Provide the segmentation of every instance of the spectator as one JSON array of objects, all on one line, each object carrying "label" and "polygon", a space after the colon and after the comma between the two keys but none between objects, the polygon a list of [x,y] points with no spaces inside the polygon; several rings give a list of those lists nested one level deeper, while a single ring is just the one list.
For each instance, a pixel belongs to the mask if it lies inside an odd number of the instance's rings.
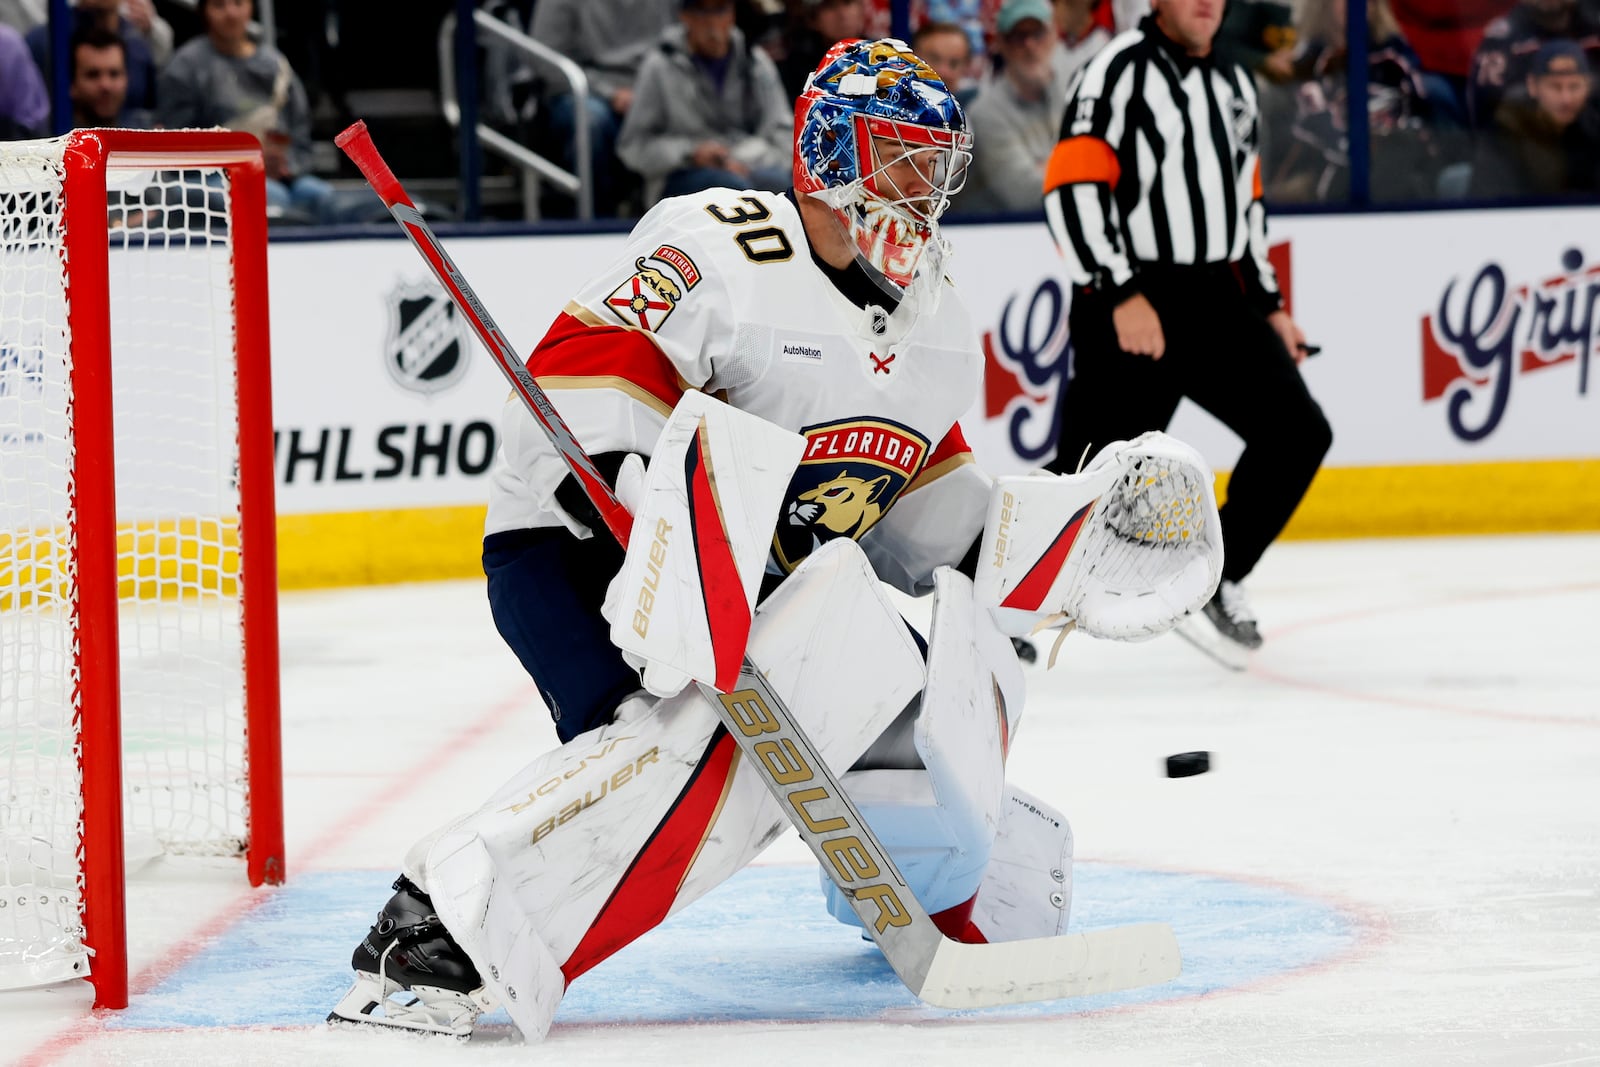
[{"label": "spectator", "polygon": [[736,6],[737,24],[749,47],[766,49],[775,62],[782,58],[783,38],[786,21],[786,6],[783,0],[744,0]]},{"label": "spectator", "polygon": [[121,36],[98,25],[90,25],[74,36],[71,46],[71,72],[70,95],[73,107],[73,127],[105,127],[144,128],[152,125],[148,111],[127,108],[127,87],[126,44]]},{"label": "spectator", "polygon": [[588,97],[581,104],[562,87],[547,98],[548,132],[560,149],[566,169],[577,173],[575,134],[580,109],[588,126],[596,212],[612,213],[628,190],[628,183],[614,164],[619,131],[635,100],[635,82],[641,63],[671,23],[673,0],[539,0],[534,9],[530,35],[578,64],[588,77]]},{"label": "spectator", "polygon": [[[1280,97],[1263,93],[1263,110],[1269,122],[1264,139],[1263,178],[1269,199],[1284,201],[1334,201],[1349,196],[1346,14],[1342,4],[1315,7],[1304,23],[1294,71],[1300,80],[1287,118],[1280,120],[1271,104]],[[1437,145],[1436,129],[1455,124],[1438,116],[1415,55],[1402,38],[1386,0],[1367,0],[1368,42],[1368,126],[1371,161],[1370,185],[1374,200],[1430,199],[1434,196],[1436,178],[1445,160]]]},{"label": "spectator", "polygon": [[916,31],[911,42],[912,51],[926,62],[939,76],[947,88],[963,107],[969,107],[978,87],[970,82],[974,56],[969,35],[957,24],[945,22],[926,22]]},{"label": "spectator", "polygon": [[43,134],[49,117],[49,99],[41,74],[31,57],[24,39],[12,26],[0,24],[0,140],[25,139]]},{"label": "spectator", "polygon": [[791,185],[793,105],[785,93],[776,67],[765,52],[749,48],[734,23],[734,0],[682,0],[679,26],[668,30],[655,50],[646,56],[637,80],[638,92],[617,139],[617,152],[624,163],[647,179],[647,201],[718,187],[782,190]]},{"label": "spectator", "polygon": [[168,128],[217,126],[252,133],[261,141],[266,165],[268,204],[277,211],[295,213],[316,221],[336,221],[340,213],[333,190],[326,182],[310,173],[310,113],[304,89],[285,58],[269,45],[255,41],[249,33],[254,0],[201,0],[200,10],[207,34],[184,43],[160,78],[158,122]]},{"label": "spectator", "polygon": [[1558,39],[1545,42],[1536,53],[1526,78],[1526,96],[1507,96],[1497,111],[1495,131],[1480,141],[1470,184],[1472,194],[1478,196],[1564,195],[1600,192],[1600,124],[1592,107],[1592,71],[1583,49],[1576,42]]},{"label": "spectator", "polygon": [[983,86],[968,115],[975,143],[968,190],[961,195],[960,206],[964,212],[1000,212],[1039,211],[1046,165],[1057,142],[1070,77],[1054,58],[1058,45],[1050,0],[1005,0],[998,17],[999,51],[1004,67]]},{"label": "spectator", "polygon": [[1508,92],[1519,96],[1526,85],[1531,61],[1543,43],[1556,39],[1576,40],[1586,53],[1590,68],[1600,63],[1600,16],[1590,5],[1580,5],[1579,0],[1524,0],[1515,8],[1489,25],[1471,64],[1467,101],[1468,116],[1473,128],[1486,129],[1496,124],[1498,107]]},{"label": "spectator", "polygon": [[827,50],[838,41],[864,37],[867,26],[867,9],[865,0],[791,0],[791,24],[785,43],[783,64],[780,69],[783,88],[791,101],[797,99],[803,89],[806,78],[812,73]]},{"label": "spectator", "polygon": [[1218,40],[1218,50],[1270,83],[1282,84],[1294,78],[1294,57],[1297,34],[1289,4],[1271,0],[1237,0],[1227,6]]},{"label": "spectator", "polygon": [[120,7],[112,5],[124,20],[131,23],[149,45],[157,70],[164,68],[174,54],[175,35],[172,27],[157,11],[152,0],[120,0]]},{"label": "spectator", "polygon": [[[158,68],[151,41],[138,22],[123,16],[119,7],[121,0],[79,0],[73,11],[70,35],[75,37],[93,25],[118,35],[124,43],[128,84],[126,108],[152,110],[156,107],[157,76]],[[47,84],[50,78],[50,26],[42,23],[27,34],[28,45],[36,63]],[[142,0],[139,10],[143,12],[150,33],[156,34],[158,20],[148,0]],[[172,30],[161,20],[167,56],[171,55]]]},{"label": "spectator", "polygon": [[17,31],[19,35],[24,35],[30,30],[46,21],[48,10],[48,0],[0,0],[0,25],[8,26]]},{"label": "spectator", "polygon": [[[997,14],[1001,0],[912,0],[911,19],[913,25],[921,25],[925,20],[955,24],[966,32],[973,52],[975,68],[973,77],[980,79],[990,71],[991,48]],[[869,31],[876,33],[878,26],[878,15],[877,10],[869,21]],[[888,13],[883,11],[883,33],[888,34]],[[886,9],[888,0],[875,0],[876,9]]]},{"label": "spectator", "polygon": [[1097,22],[1095,16],[1096,0],[1053,0],[1053,23],[1059,42],[1052,59],[1060,74],[1064,74],[1068,81],[1085,64],[1111,39],[1112,33]]},{"label": "spectator", "polygon": [[1505,14],[1516,4],[1518,0],[1392,0],[1392,6],[1403,35],[1417,54],[1425,70],[1444,77],[1463,101],[1466,81],[1474,55],[1489,23]]}]

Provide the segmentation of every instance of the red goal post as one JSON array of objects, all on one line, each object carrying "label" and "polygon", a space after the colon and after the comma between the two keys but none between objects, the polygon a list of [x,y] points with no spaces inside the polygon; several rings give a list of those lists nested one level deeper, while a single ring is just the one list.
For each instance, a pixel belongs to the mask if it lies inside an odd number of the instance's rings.
[{"label": "red goal post", "polygon": [[81,130],[55,140],[0,143],[0,988],[89,977],[98,1007],[123,1008],[129,999],[124,834],[172,853],[244,855],[250,884],[280,883],[284,876],[272,423],[267,302],[265,177],[259,144],[249,135],[218,131]]}]

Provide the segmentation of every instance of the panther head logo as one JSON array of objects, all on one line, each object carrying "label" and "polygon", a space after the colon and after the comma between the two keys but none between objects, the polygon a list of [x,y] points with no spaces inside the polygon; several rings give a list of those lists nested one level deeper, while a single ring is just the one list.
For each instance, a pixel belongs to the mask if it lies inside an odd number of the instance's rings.
[{"label": "panther head logo", "polygon": [[852,476],[845,470],[835,478],[801,494],[789,507],[788,522],[794,526],[820,526],[836,535],[857,537],[877,522],[884,509],[878,502],[888,490],[891,479],[887,474],[870,480]]},{"label": "panther head logo", "polygon": [[636,272],[643,282],[652,288],[670,304],[676,305],[682,297],[681,289],[660,270],[646,266],[646,257],[638,257],[636,261]]}]

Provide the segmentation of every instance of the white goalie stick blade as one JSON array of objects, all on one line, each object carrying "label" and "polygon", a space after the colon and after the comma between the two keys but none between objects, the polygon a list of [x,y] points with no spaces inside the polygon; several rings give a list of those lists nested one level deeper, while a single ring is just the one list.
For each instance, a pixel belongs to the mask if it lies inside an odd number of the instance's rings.
[{"label": "white goalie stick blade", "polygon": [[966,944],[944,939],[916,995],[937,1007],[956,1009],[1056,999],[1119,991],[1171,981],[1181,973],[1180,953],[1172,927],[1163,923],[1144,923],[1058,936],[988,944]]},{"label": "white goalie stick blade", "polygon": [[735,690],[723,694],[702,683],[702,690],[718,709],[723,722],[792,820],[797,831],[845,897],[898,976],[919,999],[941,1008],[978,1008],[1115,991],[1168,981],[1180,974],[1181,960],[1173,930],[1167,924],[1138,924],[1078,934],[987,944],[965,944],[946,937],[911,893],[897,867],[775,693],[746,658]]}]

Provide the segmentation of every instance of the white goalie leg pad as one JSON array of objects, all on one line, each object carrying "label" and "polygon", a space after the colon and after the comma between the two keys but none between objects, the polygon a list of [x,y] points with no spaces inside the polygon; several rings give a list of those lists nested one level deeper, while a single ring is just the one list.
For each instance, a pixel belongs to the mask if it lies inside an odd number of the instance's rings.
[{"label": "white goalie leg pad", "polygon": [[[919,767],[864,767],[848,773],[841,782],[900,870],[916,898],[931,915],[970,902],[984,876],[1003,810],[1005,755],[1021,716],[1025,678],[1010,641],[975,600],[972,582],[951,568],[939,568],[934,575],[935,596],[928,654],[928,680],[916,718],[895,723],[896,731],[909,725]],[[835,885],[824,876],[822,883],[830,912],[843,922],[859,925],[858,917]],[[893,746],[874,745],[872,753],[895,750]]]},{"label": "white goalie leg pad", "polygon": [[623,493],[634,517],[625,563],[609,587],[603,614],[611,622],[610,637],[635,666],[643,666],[644,687],[658,695],[674,695],[693,678],[726,690],[735,682],[746,648],[752,614],[783,498],[805,442],[799,435],[691,389],[678,403],[657,441],[640,490]]},{"label": "white goalie leg pad", "polygon": [[499,885],[500,875],[481,836],[468,830],[455,829],[436,838],[428,856],[429,894],[440,919],[477,968],[483,978],[524,1036],[544,1036],[567,985],[560,966],[525,910],[519,906],[516,894]]},{"label": "white goalie leg pad", "polygon": [[1210,467],[1190,446],[1154,430],[1131,441],[1109,444],[1083,472],[1068,476],[1041,474],[996,478],[975,578],[979,600],[991,607],[1001,628],[1011,635],[1027,634],[1039,626],[1066,621],[1092,636],[1138,641],[1163,633],[1206,602],[1216,590],[1222,571],[1222,542]]},{"label": "white goalie leg pad", "polygon": [[[418,874],[441,916],[525,1036],[535,1038],[546,1032],[565,984],[741,868],[790,824],[755,770],[745,764],[712,705],[698,688],[658,702],[649,712],[588,732],[531,764],[480,809],[434,839]],[[852,764],[918,692],[925,678],[919,651],[855,543],[839,539],[814,554],[757,612],[751,634],[751,656],[771,667],[766,677],[828,764],[837,771]]]},{"label": "white goalie leg pad", "polygon": [[991,943],[1052,936],[1066,932],[1071,907],[1073,838],[1068,820],[1052,806],[1014,786],[1008,785],[999,826],[971,919]]}]

